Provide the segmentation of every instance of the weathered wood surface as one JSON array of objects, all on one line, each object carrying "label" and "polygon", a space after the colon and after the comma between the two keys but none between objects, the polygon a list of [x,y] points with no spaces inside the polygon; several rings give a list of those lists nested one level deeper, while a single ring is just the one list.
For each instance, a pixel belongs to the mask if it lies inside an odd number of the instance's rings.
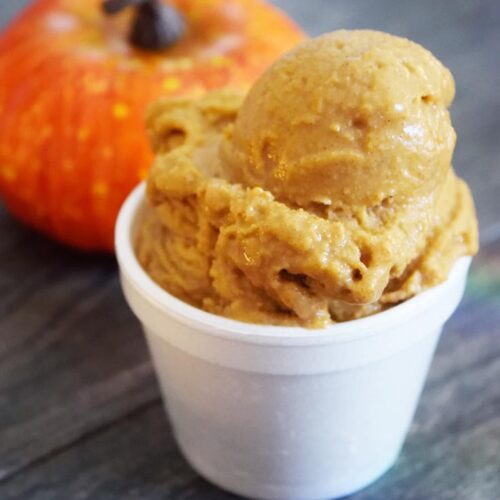
[{"label": "weathered wood surface", "polygon": [[[173,442],[170,427],[166,421],[140,328],[122,299],[113,258],[85,256],[56,245],[20,226],[0,209],[0,499],[216,499],[233,498],[200,479],[183,460]],[[372,27],[411,37],[434,51],[454,72],[457,82],[457,99],[452,111],[459,138],[454,165],[471,184],[477,201],[484,247],[476,260],[464,302],[445,330],[408,441],[396,466],[380,481],[352,498],[357,500],[408,499],[496,500],[500,495],[500,195],[500,43],[500,2],[465,0],[418,1],[360,0],[282,0],[278,2],[313,34],[339,28]],[[17,0],[0,4],[0,24],[6,22],[25,1]]]}]

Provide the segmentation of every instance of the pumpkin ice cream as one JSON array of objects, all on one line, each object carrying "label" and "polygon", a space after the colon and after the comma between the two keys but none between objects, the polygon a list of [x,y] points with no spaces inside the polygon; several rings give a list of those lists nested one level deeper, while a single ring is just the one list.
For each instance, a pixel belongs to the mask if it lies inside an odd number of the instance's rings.
[{"label": "pumpkin ice cream", "polygon": [[156,158],[149,175],[147,194],[149,205],[140,225],[135,249],[142,265],[156,282],[178,298],[211,312],[249,322],[317,327],[372,314],[404,300],[445,280],[456,258],[477,252],[477,222],[469,189],[450,167],[456,137],[447,111],[455,93],[452,75],[430,52],[408,40],[373,31],[341,31],[304,42],[275,63],[255,84],[246,97],[222,90],[198,99],[161,100],[150,110],[148,123]]}]

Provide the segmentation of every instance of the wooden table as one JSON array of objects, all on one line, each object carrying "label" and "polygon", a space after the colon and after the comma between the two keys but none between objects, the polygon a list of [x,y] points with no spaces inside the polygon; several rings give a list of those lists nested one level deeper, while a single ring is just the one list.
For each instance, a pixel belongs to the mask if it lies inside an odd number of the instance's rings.
[{"label": "wooden table", "polygon": [[[82,255],[56,245],[19,225],[0,209],[0,499],[46,500],[99,499],[234,499],[205,482],[190,469],[177,450],[159,398],[159,394],[141,331],[121,295],[114,258]],[[474,264],[465,300],[445,329],[408,441],[395,467],[377,483],[351,498],[358,500],[446,499],[493,500],[500,498],[500,34],[500,2],[496,0],[355,1],[283,0],[279,3],[313,34],[340,28],[372,27],[408,36],[426,45],[451,68],[457,80],[457,96],[452,112],[459,138],[454,164],[459,173],[470,182],[476,198],[481,225],[482,249]],[[5,23],[26,1],[14,0],[0,4],[0,23]]]}]

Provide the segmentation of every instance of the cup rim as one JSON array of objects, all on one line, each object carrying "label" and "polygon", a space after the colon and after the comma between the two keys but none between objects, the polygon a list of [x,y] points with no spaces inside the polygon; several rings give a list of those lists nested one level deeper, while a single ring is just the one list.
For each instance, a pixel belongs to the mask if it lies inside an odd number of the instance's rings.
[{"label": "cup rim", "polygon": [[142,267],[136,256],[132,239],[132,232],[136,214],[145,199],[146,182],[144,180],[132,190],[120,209],[115,228],[115,249],[122,279],[126,279],[143,297],[158,310],[185,325],[213,336],[226,339],[255,344],[310,346],[316,346],[320,344],[347,343],[358,341],[386,331],[396,324],[406,322],[415,317],[444,297],[448,288],[456,283],[466,273],[471,261],[471,256],[460,257],[455,263],[446,281],[418,294],[403,302],[384,311],[362,318],[333,324],[321,329],[248,323],[216,315],[193,306],[175,297],[155,283]]}]

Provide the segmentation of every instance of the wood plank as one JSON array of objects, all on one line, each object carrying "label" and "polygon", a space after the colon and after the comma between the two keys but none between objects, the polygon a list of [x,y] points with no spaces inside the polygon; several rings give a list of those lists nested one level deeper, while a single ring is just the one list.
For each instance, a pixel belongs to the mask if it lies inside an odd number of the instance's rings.
[{"label": "wood plank", "polygon": [[144,499],[192,499],[221,500],[232,498],[204,481],[193,472],[179,454],[161,406],[156,405],[123,419],[111,428],[79,443],[78,448],[50,457],[50,459],[0,487],[1,499],[9,500],[29,498],[33,500],[92,499],[104,500],[109,499],[131,500]]},{"label": "wood plank", "polygon": [[159,396],[141,331],[138,324],[122,298],[114,259],[110,257],[88,256],[66,249],[22,227],[3,214],[0,218],[0,228],[7,229],[9,241],[18,243],[12,248],[2,240],[0,251],[10,264],[0,271],[0,478],[5,479],[22,468],[59,449],[145,405],[158,400]]},{"label": "wood plank", "polygon": [[[446,327],[408,440],[400,458],[390,473],[370,487],[354,496],[352,500],[409,499],[493,499],[500,488],[500,395],[497,382],[500,377],[500,346],[497,341],[500,328],[500,242],[484,249],[481,257],[476,260],[464,302]],[[27,469],[0,484],[0,498],[61,499],[73,498],[126,499],[138,498],[157,499],[163,498],[196,499],[232,498],[207,484],[192,472],[176,449],[169,427],[159,403],[155,403],[153,394],[150,403],[144,401],[137,411],[127,414],[112,426],[101,425],[87,435],[81,435],[77,446],[57,448],[45,458],[41,457]],[[62,411],[72,412],[74,402]],[[93,411],[95,405],[88,405],[88,410]]]}]

